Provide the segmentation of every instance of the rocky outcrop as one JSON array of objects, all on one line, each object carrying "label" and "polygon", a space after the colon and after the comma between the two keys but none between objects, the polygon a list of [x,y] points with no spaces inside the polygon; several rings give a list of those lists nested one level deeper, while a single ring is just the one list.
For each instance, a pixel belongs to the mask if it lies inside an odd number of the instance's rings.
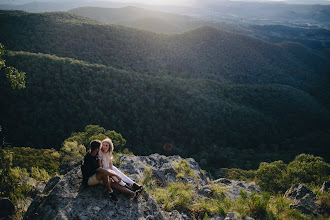
[{"label": "rocky outcrop", "polygon": [[[109,200],[106,194],[106,189],[100,185],[88,187],[83,186],[80,166],[74,168],[61,179],[57,178],[51,180],[46,186],[43,192],[37,195],[26,214],[24,219],[142,219],[189,219],[186,214],[175,211],[170,212],[166,212],[160,209],[154,198],[145,192],[137,199],[131,199],[127,196],[123,194],[118,194],[119,201],[115,204]],[[225,195],[231,198],[237,198],[241,188],[249,192],[256,191],[260,191],[258,186],[241,181],[232,181],[225,179],[220,179],[212,182],[212,176],[200,169],[199,165],[191,158],[186,159],[194,175],[181,175],[177,177],[178,174],[173,163],[181,160],[182,158],[178,156],[170,156],[168,157],[157,154],[147,156],[121,155],[119,169],[130,176],[129,177],[136,181],[143,178],[147,167],[152,171],[152,179],[156,181],[159,186],[165,186],[171,182],[179,180],[188,183],[192,183],[196,188],[197,196],[207,196],[211,191],[211,185],[214,184],[225,187]],[[219,216],[210,219],[225,219]]]},{"label": "rocky outcrop", "polygon": [[25,216],[25,219],[102,219],[167,219],[170,217],[180,219],[180,214],[176,212],[172,213],[165,213],[161,211],[154,199],[145,193],[137,200],[133,200],[122,194],[119,194],[119,200],[116,204],[110,201],[106,194],[106,191],[104,187],[100,185],[88,187],[84,187],[82,184],[82,179],[80,167],[76,167],[68,173],[59,181],[48,195],[40,195],[34,200]]},{"label": "rocky outcrop", "polygon": [[290,189],[286,191],[286,192],[284,196],[285,197],[294,201],[290,204],[290,208],[295,209],[299,211],[304,214],[308,215],[317,214],[320,208],[320,207],[316,202],[316,194],[315,194],[308,188],[305,185],[301,184],[293,184]]},{"label": "rocky outcrop", "polygon": [[[149,156],[140,156],[140,157],[129,155],[122,155],[120,159],[122,161],[120,168],[126,172],[130,174],[133,179],[142,179],[144,175],[145,168],[150,167],[152,168],[152,177],[161,185],[167,185],[168,183],[177,181],[177,173],[173,165],[174,162],[178,162],[182,158],[176,155],[167,157],[163,155],[153,154]],[[191,168],[195,174],[196,178],[189,176],[184,176],[179,179],[183,181],[189,183],[197,183],[202,185],[207,184],[207,179],[212,179],[211,175],[202,171],[198,164],[195,160],[191,158],[184,159],[189,163]]]}]

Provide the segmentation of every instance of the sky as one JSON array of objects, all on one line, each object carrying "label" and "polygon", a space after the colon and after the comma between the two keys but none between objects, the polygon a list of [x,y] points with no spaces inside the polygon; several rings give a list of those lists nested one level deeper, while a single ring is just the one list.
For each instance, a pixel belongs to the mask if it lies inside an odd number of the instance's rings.
[{"label": "sky", "polygon": [[[131,2],[147,4],[156,5],[193,5],[199,2],[203,2],[206,0],[106,0],[108,1],[127,2]],[[260,2],[282,2],[293,3],[298,4],[296,3],[303,4],[319,4],[326,3],[330,4],[330,0],[230,0],[233,1],[241,1]],[[207,1],[212,2],[216,2],[227,1],[225,0],[208,0]],[[96,0],[94,1],[98,1],[100,0]]]},{"label": "sky", "polygon": [[[24,4],[30,2],[36,1],[43,2],[77,2],[81,1],[96,2],[104,1],[111,2],[125,2],[138,3],[154,5],[183,5],[188,6],[195,5],[199,3],[201,3],[205,4],[205,2],[215,2],[230,1],[228,0],[0,0],[1,5],[2,4]],[[285,2],[297,4],[297,3],[302,4],[330,4],[330,0],[229,0],[232,1],[239,1],[260,2]]]}]

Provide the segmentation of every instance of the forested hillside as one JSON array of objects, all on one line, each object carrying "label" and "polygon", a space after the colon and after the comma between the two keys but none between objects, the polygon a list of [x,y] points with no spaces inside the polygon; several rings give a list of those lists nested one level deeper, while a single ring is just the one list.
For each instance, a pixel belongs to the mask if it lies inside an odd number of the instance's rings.
[{"label": "forested hillside", "polygon": [[311,65],[293,54],[296,50],[289,47],[274,45],[249,37],[224,31],[213,27],[206,26],[180,34],[164,35],[121,26],[103,24],[84,17],[67,13],[44,13],[36,14],[20,12],[6,13],[0,13],[2,34],[0,40],[9,50],[36,52],[56,55],[62,57],[69,57],[91,63],[95,63],[133,71],[155,75],[160,74],[168,74],[185,77],[204,78],[213,79],[223,82],[248,83],[252,84],[259,83],[278,83],[303,88],[314,82],[319,83],[321,75],[329,69],[328,60],[306,48],[301,48],[307,57],[316,61]]},{"label": "forested hillside", "polygon": [[[3,128],[1,134],[9,142],[19,146],[52,147],[59,149],[61,143],[74,131],[81,131],[87,124],[97,124],[109,130],[114,130],[122,134],[127,141],[127,147],[137,154],[146,155],[155,152],[167,154],[178,154],[184,157],[193,156],[205,168],[228,167],[256,168],[261,161],[279,159],[284,155],[290,160],[298,153],[306,152],[324,156],[327,161],[328,152],[327,145],[329,137],[329,94],[328,83],[329,61],[316,52],[300,45],[291,43],[278,45],[268,43],[246,36],[232,33],[211,27],[203,27],[180,34],[159,34],[117,25],[108,25],[69,13],[34,13],[0,11],[0,40],[10,51],[6,58],[7,63],[26,73],[26,89],[19,91],[12,90],[2,74],[0,93],[1,102],[0,115],[0,123]],[[166,143],[171,143],[175,146],[172,152],[165,152],[162,147]],[[310,137],[313,147],[297,143],[310,143],[303,138]],[[248,155],[253,155],[242,162],[240,159]]]},{"label": "forested hillside", "polygon": [[[116,69],[109,67],[89,64],[71,59],[39,54],[34,54],[23,52],[10,52],[7,58],[8,64],[15,64],[17,68],[27,73],[27,89],[20,91],[13,91],[5,80],[1,80],[1,95],[2,105],[7,107],[0,109],[1,123],[4,129],[3,134],[9,140],[18,145],[22,145],[58,148],[64,139],[73,131],[80,131],[88,124],[97,124],[109,129],[118,131],[128,140],[127,146],[138,154],[149,154],[153,152],[167,153],[161,147],[166,143],[172,143],[176,147],[172,153],[185,155],[189,156],[203,154],[203,159],[208,159],[213,156],[221,154],[221,147],[240,148],[255,148],[263,144],[277,143],[285,138],[299,136],[313,130],[327,128],[329,121],[329,112],[312,97],[306,93],[289,86],[279,85],[244,85],[224,84],[214,81],[199,79],[181,79],[170,76],[150,76]],[[208,160],[214,166],[222,166],[225,161]],[[290,150],[299,151],[299,146]],[[266,146],[265,153],[269,150]]]}]

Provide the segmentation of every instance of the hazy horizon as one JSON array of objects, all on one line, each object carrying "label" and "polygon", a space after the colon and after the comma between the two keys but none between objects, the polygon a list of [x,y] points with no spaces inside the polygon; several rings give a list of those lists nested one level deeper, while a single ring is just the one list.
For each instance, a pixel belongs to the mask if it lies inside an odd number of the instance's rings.
[{"label": "hazy horizon", "polygon": [[88,2],[107,2],[126,3],[130,3],[134,4],[135,3],[141,4],[156,5],[170,5],[187,6],[191,6],[201,4],[217,3],[229,1],[253,2],[274,2],[294,4],[330,4],[330,0],[62,0],[58,1],[52,0],[0,0],[0,4],[13,4],[17,5],[21,4],[25,4],[33,2]]}]

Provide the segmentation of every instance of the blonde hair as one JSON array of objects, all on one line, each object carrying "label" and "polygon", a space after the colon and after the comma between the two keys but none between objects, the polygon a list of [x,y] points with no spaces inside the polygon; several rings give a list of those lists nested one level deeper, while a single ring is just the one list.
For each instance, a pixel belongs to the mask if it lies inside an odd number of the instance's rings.
[{"label": "blonde hair", "polygon": [[[109,151],[111,155],[114,149],[114,147],[111,139],[109,138],[107,138],[101,141],[103,142],[101,143],[106,142],[110,145],[109,146],[108,153]],[[102,150],[103,152],[103,147]],[[105,153],[107,153],[106,151]]]}]

